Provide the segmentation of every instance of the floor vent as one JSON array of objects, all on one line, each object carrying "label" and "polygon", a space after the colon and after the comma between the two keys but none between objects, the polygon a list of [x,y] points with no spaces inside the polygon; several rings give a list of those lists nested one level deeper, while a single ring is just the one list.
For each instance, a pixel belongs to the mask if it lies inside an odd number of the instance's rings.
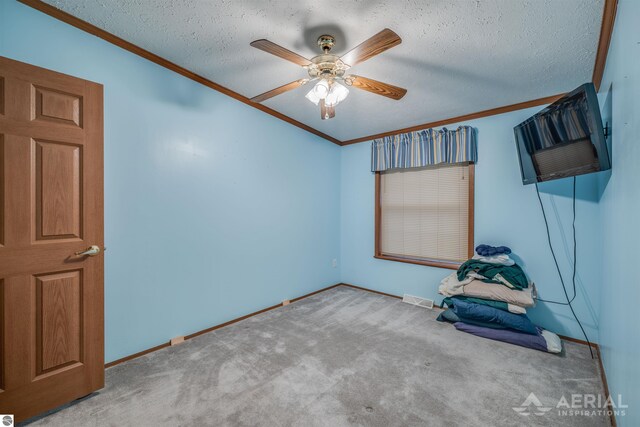
[{"label": "floor vent", "polygon": [[404,294],[402,301],[409,304],[415,305],[420,307],[432,309],[434,304],[434,301],[429,299],[410,295],[406,294]]}]

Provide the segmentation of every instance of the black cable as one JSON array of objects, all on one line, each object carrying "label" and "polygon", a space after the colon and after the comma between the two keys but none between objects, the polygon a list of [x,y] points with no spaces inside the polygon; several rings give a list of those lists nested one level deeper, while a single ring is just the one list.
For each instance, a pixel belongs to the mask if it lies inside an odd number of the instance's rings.
[{"label": "black cable", "polygon": [[575,224],[576,220],[576,178],[574,175],[573,180],[573,197],[572,201],[573,217],[572,225],[573,239],[573,277],[572,275],[573,296],[571,302],[575,299],[577,294],[576,287],[577,261],[577,253],[576,232],[576,228]]},{"label": "black cable", "polygon": [[[576,216],[576,178],[573,176],[573,219],[572,223],[573,233],[573,273],[572,277],[573,297],[567,300],[569,302],[560,302],[538,298],[538,301],[560,305],[569,305],[575,299],[577,294],[576,290],[577,252],[577,246],[575,226]],[[562,286],[565,287],[564,280],[553,248],[546,214],[537,183],[535,185],[538,199],[541,207],[546,228],[548,244],[550,248]]]},{"label": "black cable", "polygon": [[573,281],[573,290],[574,294],[572,298],[570,298],[554,251],[551,239],[549,227],[547,218],[543,203],[540,194],[538,184],[535,183],[536,192],[540,205],[544,219],[549,247],[552,254],[567,302],[565,303],[542,299],[538,299],[538,301],[563,305],[568,305],[585,338],[593,360],[594,356],[591,343],[580,321],[571,304],[576,297],[576,274],[577,260],[576,256],[577,252],[576,234],[575,230],[576,208],[576,178],[574,175],[573,180],[573,222],[572,226],[573,230],[573,273],[572,277]]}]

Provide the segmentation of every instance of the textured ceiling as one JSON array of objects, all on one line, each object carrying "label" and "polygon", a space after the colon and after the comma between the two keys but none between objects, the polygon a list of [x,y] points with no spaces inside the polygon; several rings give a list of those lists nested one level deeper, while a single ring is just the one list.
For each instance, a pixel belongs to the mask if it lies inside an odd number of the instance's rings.
[{"label": "textured ceiling", "polygon": [[403,43],[351,69],[353,73],[406,88],[409,92],[401,101],[395,101],[353,88],[348,98],[336,108],[336,118],[324,121],[320,119],[319,109],[303,97],[310,86],[300,88],[263,102],[267,106],[338,139],[346,140],[562,93],[591,80],[602,17],[603,0],[389,0],[385,1],[309,0],[82,0],[45,0],[50,4],[243,95],[250,97],[306,76],[305,69],[249,46],[250,41],[265,38],[309,58],[320,53],[315,44],[317,37],[327,32],[338,37],[333,53],[342,54],[384,28],[392,28],[402,39]]}]

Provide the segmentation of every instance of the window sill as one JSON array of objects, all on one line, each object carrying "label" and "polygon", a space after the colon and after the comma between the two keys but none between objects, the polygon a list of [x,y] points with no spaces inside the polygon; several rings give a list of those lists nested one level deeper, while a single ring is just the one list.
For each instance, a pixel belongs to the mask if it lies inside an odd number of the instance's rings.
[{"label": "window sill", "polygon": [[422,259],[406,258],[395,256],[382,254],[378,254],[373,257],[379,259],[413,264],[427,266],[457,270],[463,263],[453,261],[449,262],[447,261]]}]

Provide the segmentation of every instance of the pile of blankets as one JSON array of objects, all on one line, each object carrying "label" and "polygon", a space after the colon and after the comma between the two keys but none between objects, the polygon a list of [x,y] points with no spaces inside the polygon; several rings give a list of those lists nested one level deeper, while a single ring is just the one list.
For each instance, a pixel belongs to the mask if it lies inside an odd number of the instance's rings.
[{"label": "pile of blankets", "polygon": [[557,353],[561,352],[561,342],[558,336],[533,324],[526,314],[526,308],[534,306],[537,295],[533,284],[519,265],[510,257],[511,249],[504,246],[495,247],[486,245],[481,245],[476,248],[476,255],[461,265],[457,272],[443,279],[439,287],[439,293],[445,296],[443,302],[448,308],[439,315],[438,320],[452,322],[456,329],[479,336],[548,352]]}]

